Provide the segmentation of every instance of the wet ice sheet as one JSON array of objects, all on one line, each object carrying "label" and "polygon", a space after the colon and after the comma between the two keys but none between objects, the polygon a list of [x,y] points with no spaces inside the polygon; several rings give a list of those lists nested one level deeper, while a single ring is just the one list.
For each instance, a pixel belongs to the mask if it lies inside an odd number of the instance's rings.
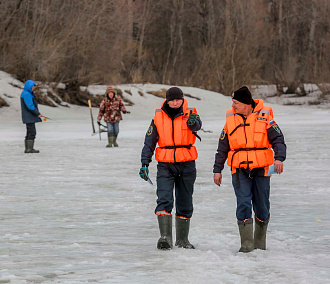
[{"label": "wet ice sheet", "polygon": [[[58,110],[41,107],[57,120],[37,125],[38,134],[35,146],[42,153],[34,155],[23,154],[24,125],[15,117],[10,121],[0,113],[0,166],[0,282],[17,283],[249,283],[327,283],[330,276],[329,242],[330,228],[328,204],[329,196],[329,160],[330,116],[328,112],[302,109],[295,107],[274,107],[276,119],[285,134],[288,148],[288,155],[283,175],[272,177],[271,202],[271,220],[269,227],[266,251],[257,251],[247,254],[237,253],[240,243],[235,216],[235,200],[228,166],[224,172],[223,183],[220,189],[213,184],[212,168],[218,139],[224,122],[224,111],[220,111],[219,116],[207,115],[205,106],[193,100],[191,104],[200,107],[205,129],[211,129],[214,133],[201,133],[202,142],[196,142],[199,153],[197,163],[198,173],[194,196],[194,215],[191,222],[190,240],[196,246],[196,250],[185,250],[175,248],[171,251],[158,251],[156,245],[159,233],[156,218],[153,213],[156,199],[155,188],[139,178],[140,156],[144,135],[151,120],[142,115],[143,109],[136,106],[131,109],[132,114],[120,123],[119,149],[106,149],[105,133],[102,141],[90,135],[91,129],[88,109],[77,108],[73,117],[61,117]],[[150,167],[150,177],[155,182],[156,166],[154,161]]]}]

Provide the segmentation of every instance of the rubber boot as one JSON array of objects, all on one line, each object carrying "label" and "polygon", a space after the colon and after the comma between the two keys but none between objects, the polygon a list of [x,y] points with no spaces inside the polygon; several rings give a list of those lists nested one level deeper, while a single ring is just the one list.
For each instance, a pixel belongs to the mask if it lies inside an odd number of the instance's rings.
[{"label": "rubber boot", "polygon": [[27,140],[24,140],[25,144],[25,149],[24,153],[27,153],[28,149]]},{"label": "rubber boot", "polygon": [[160,249],[165,250],[172,249],[173,245],[172,236],[172,215],[158,215],[158,221],[160,233],[161,237],[159,239],[157,244],[157,248]]},{"label": "rubber boot", "polygon": [[114,134],[110,133],[108,133],[108,144],[106,146],[107,148],[112,147],[114,138]]},{"label": "rubber boot", "polygon": [[253,230],[253,219],[251,218],[244,221],[237,221],[239,229],[241,241],[241,247],[239,251],[239,252],[243,252],[245,253],[250,252],[254,250]]},{"label": "rubber boot", "polygon": [[266,250],[266,234],[269,221],[269,217],[263,222],[259,220],[260,219],[255,218],[255,223],[254,242],[254,248],[257,249]]},{"label": "rubber boot", "polygon": [[117,136],[115,134],[114,136],[114,140],[113,141],[114,147],[118,147],[119,146],[116,141],[117,140]]},{"label": "rubber boot", "polygon": [[196,248],[190,243],[188,239],[190,223],[190,219],[184,219],[177,216],[176,217],[176,241],[175,245],[179,247],[179,248],[194,249]]},{"label": "rubber boot", "polygon": [[39,150],[36,150],[32,147],[34,147],[34,140],[26,140],[26,152],[24,153],[39,153]]}]

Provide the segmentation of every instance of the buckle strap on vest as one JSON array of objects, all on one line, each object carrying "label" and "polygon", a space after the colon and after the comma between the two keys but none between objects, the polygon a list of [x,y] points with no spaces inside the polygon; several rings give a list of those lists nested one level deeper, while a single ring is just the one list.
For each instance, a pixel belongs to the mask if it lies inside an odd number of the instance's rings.
[{"label": "buckle strap on vest", "polygon": [[[236,154],[241,151],[252,151],[261,150],[265,150],[269,149],[266,147],[260,148],[254,147],[256,148],[241,148],[235,149],[231,159],[231,172],[232,170],[232,165],[233,159]],[[251,161],[244,161],[240,163],[240,165],[243,164],[249,164],[253,162]],[[240,169],[240,166],[239,167]]]},{"label": "buckle strap on vest", "polygon": [[247,124],[243,123],[238,125],[235,127],[235,129],[228,135],[230,136],[240,127],[246,126],[250,126],[250,125],[248,122]]},{"label": "buckle strap on vest", "polygon": [[[231,161],[231,172],[232,170],[232,165],[233,159],[235,154],[241,151],[249,151],[260,150],[264,150],[269,149],[265,147],[263,148],[243,148],[235,149],[235,153],[234,151]],[[236,173],[237,185],[240,186],[239,176],[239,172],[241,168],[241,165],[246,164],[248,165],[254,163],[251,161],[243,161],[239,163],[239,167],[237,172],[236,170]]]},{"label": "buckle strap on vest", "polygon": [[170,149],[185,148],[189,149],[194,145],[190,144],[188,145],[180,145],[166,146],[160,147],[158,148],[165,149]]}]

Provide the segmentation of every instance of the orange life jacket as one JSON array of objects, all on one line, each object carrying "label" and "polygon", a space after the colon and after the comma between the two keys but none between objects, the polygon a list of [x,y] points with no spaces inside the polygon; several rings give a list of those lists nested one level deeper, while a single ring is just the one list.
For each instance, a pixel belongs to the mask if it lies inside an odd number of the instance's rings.
[{"label": "orange life jacket", "polygon": [[267,129],[269,128],[270,122],[273,118],[273,112],[271,107],[264,106],[263,100],[255,100],[256,106],[253,111],[253,113],[248,116],[245,122],[241,116],[235,113],[233,109],[227,111],[225,130],[228,136],[229,144],[231,149],[228,155],[227,164],[232,168],[232,174],[236,172],[236,168],[250,168],[250,169],[262,167],[268,167],[274,163],[274,155],[268,140]]},{"label": "orange life jacket", "polygon": [[[197,159],[198,155],[196,147],[192,145],[196,142],[196,137],[190,129],[188,128],[187,123],[188,118],[191,112],[197,114],[196,109],[188,107],[188,102],[184,99],[183,106],[183,115],[177,117],[173,120],[160,108],[155,110],[154,123],[156,125],[158,134],[159,134],[158,146],[155,153],[155,159],[160,162],[164,162],[168,163],[192,161]],[[163,107],[165,100],[162,105]]]}]

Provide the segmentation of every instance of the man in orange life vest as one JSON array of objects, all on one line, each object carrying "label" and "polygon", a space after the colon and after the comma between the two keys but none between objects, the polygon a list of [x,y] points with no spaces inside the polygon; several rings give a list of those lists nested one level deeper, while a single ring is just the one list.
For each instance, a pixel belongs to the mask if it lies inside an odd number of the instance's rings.
[{"label": "man in orange life vest", "polygon": [[[269,212],[270,208],[269,196],[270,192],[270,176],[269,167],[274,164],[274,171],[279,174],[283,172],[283,162],[286,157],[286,147],[283,134],[273,118],[273,112],[271,107],[264,106],[263,100],[253,100],[249,90],[245,85],[234,92],[232,96],[232,109],[227,111],[226,118],[226,123],[221,133],[215,158],[214,171],[214,183],[220,186],[222,179],[221,171],[223,170],[225,161],[228,158],[227,164],[231,167],[232,181],[237,200],[237,205],[236,214],[241,240],[241,245],[240,252],[249,252],[255,249],[266,250],[266,232],[270,216]],[[252,206],[255,214],[255,230],[253,235]]]},{"label": "man in orange life vest", "polygon": [[157,206],[155,210],[158,220],[161,238],[158,240],[157,249],[170,249],[173,247],[172,242],[172,217],[171,213],[174,201],[173,194],[173,189],[175,185],[176,212],[176,246],[194,250],[194,246],[189,242],[188,238],[190,223],[193,211],[193,204],[192,199],[194,183],[196,178],[196,172],[195,161],[198,156],[196,148],[193,144],[198,136],[195,132],[201,129],[202,123],[198,114],[195,108],[188,107],[188,102],[183,97],[183,93],[181,89],[176,87],[172,87],[166,91],[166,99],[162,104],[161,108],[156,109],[154,117],[146,134],[141,156],[142,166],[139,173],[142,179],[148,180],[148,167],[157,144],[155,158],[158,162],[157,169]]}]

